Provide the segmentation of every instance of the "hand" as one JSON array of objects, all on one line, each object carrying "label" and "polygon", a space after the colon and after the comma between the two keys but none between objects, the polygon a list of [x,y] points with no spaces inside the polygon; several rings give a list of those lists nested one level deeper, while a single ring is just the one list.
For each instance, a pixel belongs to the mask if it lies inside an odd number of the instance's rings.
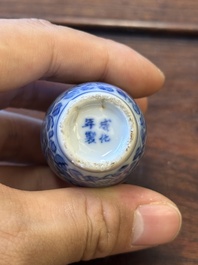
[{"label": "hand", "polygon": [[[120,185],[108,188],[97,189],[69,187],[55,176],[46,165],[40,149],[40,134],[41,120],[37,118],[2,110],[0,114],[0,157],[1,161],[13,163],[0,166],[0,242],[0,256],[1,264],[38,264],[56,265],[70,263],[81,260],[87,260],[114,254],[137,250],[169,242],[175,238],[179,231],[181,224],[181,216],[175,204],[163,196],[151,190],[131,185]],[[151,63],[133,50],[123,45],[68,28],[53,25],[46,21],[32,20],[0,20],[0,107],[4,109],[8,107],[23,108],[44,111],[59,93],[67,87],[62,83],[73,84],[89,81],[104,81],[118,86],[125,90],[135,98],[139,98],[138,102],[144,111],[146,107],[146,97],[155,92],[161,87],[164,81],[163,74]]]}]

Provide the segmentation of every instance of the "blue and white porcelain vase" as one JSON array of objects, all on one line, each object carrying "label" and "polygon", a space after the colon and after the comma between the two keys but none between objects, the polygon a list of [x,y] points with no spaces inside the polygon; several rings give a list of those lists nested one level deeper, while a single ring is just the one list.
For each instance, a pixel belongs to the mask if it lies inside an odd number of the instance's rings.
[{"label": "blue and white porcelain vase", "polygon": [[114,185],[125,181],[127,176],[136,166],[144,151],[146,132],[145,120],[139,108],[133,99],[125,92],[119,88],[105,83],[94,82],[79,85],[61,94],[50,107],[47,113],[43,124],[41,141],[44,154],[49,165],[54,172],[61,178],[75,185],[91,187],[102,187]]}]

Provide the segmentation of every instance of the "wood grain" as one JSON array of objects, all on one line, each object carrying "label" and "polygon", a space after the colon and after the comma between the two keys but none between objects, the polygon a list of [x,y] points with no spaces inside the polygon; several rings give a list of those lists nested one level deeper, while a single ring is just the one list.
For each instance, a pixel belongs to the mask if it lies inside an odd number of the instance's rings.
[{"label": "wood grain", "polygon": [[88,0],[84,1],[80,0],[45,0],[41,1],[17,0],[0,0],[0,17],[5,18],[14,18],[29,17],[44,18],[57,23],[77,24],[79,25],[82,23],[90,25],[106,25],[121,27],[140,28],[162,29],[162,30],[166,29],[173,30],[177,29],[181,31],[183,29],[188,32],[198,31],[198,1],[190,0],[178,0],[174,1],[170,0],[110,0]]},{"label": "wood grain", "polygon": [[178,0],[174,1],[168,0],[132,0],[134,1],[126,0],[94,0],[96,1],[88,0],[84,1],[80,0],[45,0],[41,1],[17,0],[1,0],[1,14],[4,15],[17,14],[21,16],[22,14],[27,16],[34,15],[42,17],[60,17],[69,16],[91,17],[119,19],[152,21],[175,22],[184,22],[186,18],[188,22],[198,23],[198,2],[191,0],[187,1],[183,0]]}]

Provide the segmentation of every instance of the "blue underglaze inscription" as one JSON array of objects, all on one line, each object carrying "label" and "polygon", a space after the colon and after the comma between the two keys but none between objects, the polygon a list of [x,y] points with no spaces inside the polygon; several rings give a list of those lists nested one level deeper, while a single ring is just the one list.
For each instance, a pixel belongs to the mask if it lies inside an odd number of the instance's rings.
[{"label": "blue underglaze inscription", "polygon": [[110,119],[104,119],[104,120],[100,122],[100,128],[104,130],[105,131],[109,131],[109,129],[111,121]]},{"label": "blue underglaze inscription", "polygon": [[110,137],[106,134],[102,134],[100,138],[99,139],[101,143],[111,142],[109,141],[111,141]]},{"label": "blue underglaze inscription", "polygon": [[[110,119],[105,119],[97,123],[94,118],[85,118],[84,124],[83,124],[82,128],[87,129],[84,134],[85,136],[85,143],[90,144],[92,144],[101,143],[101,144],[110,142],[111,140],[110,136],[108,135],[108,131],[109,132],[112,120]],[[104,133],[100,133],[101,130],[105,132]]]},{"label": "blue underglaze inscription", "polygon": [[84,126],[83,124],[82,128],[86,128],[87,126],[90,130],[95,126],[94,119],[92,118],[86,118],[85,121]]},{"label": "blue underglaze inscription", "polygon": [[85,134],[85,142],[89,144],[96,143],[96,132],[92,131],[86,131]]}]

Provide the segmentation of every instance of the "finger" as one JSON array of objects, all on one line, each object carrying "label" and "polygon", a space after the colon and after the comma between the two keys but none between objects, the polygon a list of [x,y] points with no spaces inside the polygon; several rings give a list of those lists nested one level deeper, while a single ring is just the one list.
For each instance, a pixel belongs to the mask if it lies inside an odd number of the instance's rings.
[{"label": "finger", "polygon": [[164,81],[164,76],[152,63],[130,48],[112,41],[104,39],[69,28],[53,25],[45,21],[37,20],[0,20],[0,32],[1,36],[0,47],[0,85],[1,91],[22,87],[38,79],[45,78],[60,82],[75,83],[100,80],[116,85],[124,89],[134,97],[143,97],[153,93],[161,87]]},{"label": "finger", "polygon": [[4,166],[0,166],[0,183],[10,187],[12,188],[29,191],[35,191],[46,190],[55,189],[69,187],[73,186],[65,181],[63,181],[59,178],[52,172],[48,166],[22,166],[10,165],[6,165]]},{"label": "finger", "polygon": [[39,80],[41,81],[36,81],[31,83],[26,86],[13,90],[0,92],[0,108],[3,109],[8,107],[29,109],[42,111],[46,111],[48,108],[52,103],[61,93],[65,91],[72,86],[70,85],[69,85],[58,83],[43,81]]},{"label": "finger", "polygon": [[[4,109],[5,108],[9,107],[16,108],[22,108],[29,109],[33,110],[46,111],[55,99],[62,93],[68,89],[71,88],[71,85],[50,82],[44,81],[36,81],[22,88],[10,91],[1,92],[0,103],[0,108]],[[145,98],[140,98],[135,100],[144,113],[145,111],[146,113],[147,105],[147,99]]]},{"label": "finger", "polygon": [[10,107],[12,108],[6,108],[6,110],[5,111],[9,113],[19,114],[22,115],[26,116],[27,119],[29,117],[34,118],[40,120],[40,121],[44,119],[45,115],[45,112],[41,111],[25,109],[21,108],[14,108]]},{"label": "finger", "polygon": [[40,133],[42,122],[41,120],[33,118],[18,114],[12,113],[5,111],[0,111],[0,122],[2,130],[0,130],[0,161],[8,161],[26,163],[46,163],[41,150],[40,139]]},{"label": "finger", "polygon": [[[22,259],[24,264],[51,264],[55,265],[72,263],[81,260],[87,260],[150,247],[168,242],[174,239],[180,230],[181,224],[181,216],[175,205],[166,198],[156,192],[134,186],[123,185],[104,189],[94,189],[72,188],[30,193],[16,191],[10,192],[4,192],[12,203],[8,210],[9,212],[6,220],[1,218],[4,224],[2,228],[5,235],[1,243],[9,237],[10,249],[6,247],[6,252],[4,256],[9,259],[6,264],[11,264],[13,257],[18,260]],[[1,200],[2,208],[9,204],[4,202],[5,198]],[[15,237],[10,236],[15,232]],[[23,215],[23,219],[18,217]]]},{"label": "finger", "polygon": [[148,108],[148,99],[146,98],[140,98],[135,100],[138,105],[142,111],[143,113],[147,113],[146,112]]}]

